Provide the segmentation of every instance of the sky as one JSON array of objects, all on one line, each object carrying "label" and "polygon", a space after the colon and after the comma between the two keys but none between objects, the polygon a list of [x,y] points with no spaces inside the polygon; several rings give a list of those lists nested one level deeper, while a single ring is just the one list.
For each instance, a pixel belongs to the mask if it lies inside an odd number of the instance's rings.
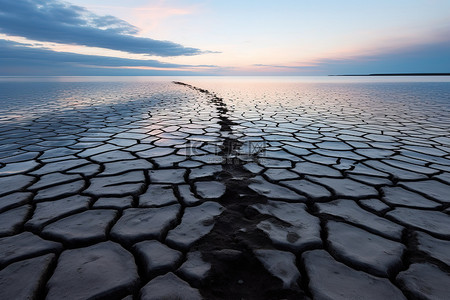
[{"label": "sky", "polygon": [[426,72],[435,73],[450,73],[450,0],[381,0],[373,1],[339,0],[281,0],[277,1],[255,0],[127,0],[0,0],[0,76],[145,75],[311,75]]}]

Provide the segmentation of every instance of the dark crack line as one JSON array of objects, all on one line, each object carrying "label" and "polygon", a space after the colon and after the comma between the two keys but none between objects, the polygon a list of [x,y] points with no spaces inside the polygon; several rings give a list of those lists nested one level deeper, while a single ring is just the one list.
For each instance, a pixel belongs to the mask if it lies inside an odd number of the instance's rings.
[{"label": "dark crack line", "polygon": [[[255,210],[249,207],[254,204],[266,203],[267,199],[249,188],[248,186],[255,175],[244,169],[242,161],[239,157],[238,151],[243,144],[232,133],[232,126],[237,124],[230,120],[227,115],[229,111],[223,99],[208,91],[182,82],[172,82],[187,87],[209,96],[212,104],[216,106],[219,117],[220,131],[225,135],[219,154],[223,158],[222,163],[223,171],[217,175],[216,180],[223,183],[226,187],[226,193],[218,200],[225,208],[224,212],[215,219],[215,224],[210,233],[200,239],[191,249],[201,251],[203,258],[211,264],[212,268],[200,290],[207,299],[271,299],[281,297],[285,299],[300,299],[305,298],[305,292],[299,289],[283,289],[281,281],[269,273],[255,256],[252,250],[261,249],[276,249],[266,234],[256,228],[260,221],[273,217],[261,214]],[[231,252],[236,254],[230,258],[226,253]],[[305,288],[303,283],[299,281],[299,286]],[[252,157],[256,160],[257,153]]]}]

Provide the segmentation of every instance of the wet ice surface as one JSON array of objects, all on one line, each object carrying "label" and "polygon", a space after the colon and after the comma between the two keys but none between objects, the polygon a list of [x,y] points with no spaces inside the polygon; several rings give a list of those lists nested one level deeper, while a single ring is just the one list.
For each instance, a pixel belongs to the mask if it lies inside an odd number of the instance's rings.
[{"label": "wet ice surface", "polygon": [[0,105],[0,299],[20,297],[87,299],[91,298],[122,299],[128,296],[145,299],[169,297],[219,299],[241,298],[252,299],[327,297],[334,299],[391,297],[396,298],[442,298],[449,283],[450,223],[450,83],[369,83],[229,82],[187,78],[186,85],[163,81],[70,82],[0,82],[3,92]]}]

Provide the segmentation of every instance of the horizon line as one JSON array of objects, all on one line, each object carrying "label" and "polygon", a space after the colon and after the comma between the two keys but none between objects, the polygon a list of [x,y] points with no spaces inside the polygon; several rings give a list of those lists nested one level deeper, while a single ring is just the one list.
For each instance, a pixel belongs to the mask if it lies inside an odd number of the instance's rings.
[{"label": "horizon line", "polygon": [[427,73],[422,72],[418,73],[381,73],[361,74],[345,74],[331,75],[327,75],[330,76],[450,76],[450,73]]}]

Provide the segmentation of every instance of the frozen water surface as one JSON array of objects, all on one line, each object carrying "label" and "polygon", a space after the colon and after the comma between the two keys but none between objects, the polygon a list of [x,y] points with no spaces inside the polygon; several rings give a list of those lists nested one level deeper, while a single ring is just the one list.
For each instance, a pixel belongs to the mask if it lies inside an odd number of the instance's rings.
[{"label": "frozen water surface", "polygon": [[198,77],[171,78],[135,77],[52,77],[46,78],[0,78],[0,299],[10,299],[19,293],[28,298],[105,297],[109,299],[183,297],[213,299],[247,298],[254,299],[325,297],[340,299],[351,297],[374,299],[384,294],[397,299],[429,297],[441,298],[449,281],[450,225],[450,80],[444,77],[377,78],[331,77],[228,78]]}]

